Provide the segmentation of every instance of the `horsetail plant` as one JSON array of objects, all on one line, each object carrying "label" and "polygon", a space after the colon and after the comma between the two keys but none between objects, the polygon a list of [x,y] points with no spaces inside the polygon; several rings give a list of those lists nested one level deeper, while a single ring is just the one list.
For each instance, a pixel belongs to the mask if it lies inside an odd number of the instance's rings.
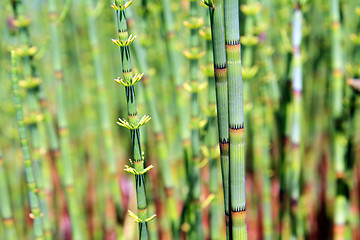
[{"label": "horsetail plant", "polygon": [[[204,124],[204,121],[201,121],[199,104],[198,99],[198,93],[205,88],[207,82],[201,83],[198,76],[199,64],[199,59],[203,56],[204,52],[200,51],[199,32],[200,27],[203,25],[203,20],[199,17],[198,2],[193,0],[190,3],[190,12],[189,21],[185,21],[184,25],[190,29],[190,49],[183,52],[185,56],[190,62],[190,82],[184,84],[185,89],[191,93],[190,111],[191,115],[190,127],[191,129],[191,140],[192,162],[190,162],[189,172],[190,180],[189,194],[190,200],[188,212],[189,213],[190,229],[189,237],[196,239],[203,239],[202,220],[202,210],[200,206],[201,185],[200,174],[200,162],[201,158],[200,137],[200,130]],[[195,217],[191,216],[195,212]]]},{"label": "horsetail plant", "polygon": [[19,29],[19,36],[22,46],[16,49],[23,62],[23,80],[19,81],[19,86],[26,89],[27,94],[28,110],[25,119],[26,126],[29,131],[31,139],[30,143],[34,165],[33,167],[35,175],[35,180],[38,188],[38,192],[41,210],[43,214],[44,235],[46,239],[52,239],[52,229],[51,222],[49,218],[49,213],[48,204],[46,200],[44,188],[45,181],[43,171],[43,160],[41,153],[41,149],[44,138],[39,131],[39,124],[42,124],[43,117],[40,105],[39,93],[40,89],[40,80],[37,75],[34,60],[34,56],[37,50],[35,46],[31,46],[30,33],[29,28],[30,20],[26,20],[24,15],[25,9],[22,1],[16,1],[12,3],[16,22]]},{"label": "horsetail plant", "polygon": [[[173,239],[179,239],[179,231],[176,202],[174,194],[174,182],[173,177],[171,173],[169,154],[164,132],[159,111],[156,102],[156,98],[154,94],[155,90],[151,82],[151,77],[145,74],[142,78],[142,83],[144,87],[144,91],[145,97],[148,107],[149,112],[152,117],[152,129],[154,136],[156,144],[156,150],[161,170],[161,176],[163,181],[165,196],[166,194],[166,206],[167,214],[171,223],[171,227],[172,235]],[[147,51],[138,41],[134,41],[131,46],[134,53],[134,56],[137,63],[138,67],[141,72],[148,72],[147,55]],[[147,24],[144,20],[143,25]],[[136,21],[135,15],[134,17],[135,21]],[[130,31],[131,29],[129,25]]]},{"label": "horsetail plant", "polygon": [[[262,208],[263,214],[262,216],[264,240],[269,240],[273,239],[274,233],[273,228],[274,224],[272,221],[272,205],[273,203],[271,197],[271,176],[270,178],[271,170],[271,155],[269,145],[271,139],[269,126],[271,126],[270,121],[264,122],[262,128],[264,138],[261,140],[262,144],[262,161],[261,168],[263,168],[262,181]],[[272,114],[271,109],[267,106],[263,106],[262,111],[263,119],[268,119],[269,114]]]},{"label": "horsetail plant", "polygon": [[259,212],[261,212],[260,219],[262,228],[263,238],[268,240],[273,239],[272,229],[271,212],[271,190],[269,173],[270,171],[270,152],[268,147],[270,139],[270,135],[268,129],[268,124],[269,120],[267,114],[271,113],[271,108],[268,108],[261,100],[260,94],[261,96],[265,91],[265,89],[260,89],[258,96],[259,96],[258,101],[254,107],[252,111],[251,119],[253,134],[253,145],[252,149],[255,172],[256,184],[259,188]]},{"label": "horsetail plant", "polygon": [[[108,100],[106,96],[105,86],[103,75],[103,67],[99,57],[99,44],[97,26],[95,19],[92,1],[85,1],[87,8],[87,22],[89,30],[89,36],[90,42],[92,49],[92,56],[93,64],[95,68],[95,77],[99,102],[98,106],[99,108],[98,110],[100,118],[100,123],[102,134],[104,138],[105,157],[107,162],[110,179],[110,188],[111,196],[113,200],[115,206],[116,212],[116,219],[121,219],[123,210],[121,197],[120,188],[117,177],[118,176],[115,159],[112,135],[110,126],[109,109],[108,104]],[[120,222],[117,222],[118,228],[119,228]],[[118,231],[118,236],[122,233]]]},{"label": "horsetail plant", "polygon": [[[142,78],[141,84],[136,85],[138,114],[143,115],[147,110],[152,117],[152,122],[156,134],[148,133],[145,128],[140,128],[141,144],[142,150],[146,152],[146,147],[152,148],[151,141],[150,142],[151,136],[155,138],[155,145],[156,149],[155,152],[160,157],[160,168],[170,166],[164,162],[166,156],[163,154],[167,153],[167,147],[165,141],[165,135],[158,134],[159,126],[160,126],[162,130],[162,126],[157,116],[160,116],[152,110],[157,109],[156,99],[153,93],[153,84],[149,84],[150,80],[150,75],[144,75],[150,71],[148,71],[147,58],[147,52],[150,46],[149,41],[134,41],[130,46],[130,50],[133,54],[136,68],[139,72],[143,72],[144,74]],[[129,8],[127,12],[127,16],[128,32],[134,32],[136,31],[141,32],[142,39],[146,39],[149,38],[146,26],[148,21],[151,22],[148,18],[149,12],[147,1],[141,1],[141,15],[138,19],[138,14],[134,14],[133,9]],[[147,180],[150,176],[146,174],[145,179],[146,184],[145,189],[152,189],[146,193],[148,212],[155,212],[156,197],[153,193],[152,183]],[[159,238],[158,233],[159,228],[158,227],[157,221],[150,221],[148,224],[149,239],[157,240]],[[168,233],[169,228],[164,225],[164,232]],[[173,185],[171,177],[168,183],[168,186]],[[170,202],[174,199],[170,198],[166,205],[168,207]],[[148,158],[151,158],[151,150],[148,154]],[[171,176],[170,171],[166,172]],[[160,142],[164,143],[161,147]],[[161,173],[165,173],[162,170]]]},{"label": "horsetail plant", "polygon": [[332,42],[331,49],[332,54],[331,58],[332,76],[332,110],[334,138],[333,144],[334,164],[336,179],[336,193],[334,211],[334,224],[333,228],[334,239],[337,240],[344,239],[348,233],[349,229],[349,203],[347,193],[349,189],[346,177],[346,143],[345,128],[346,130],[343,102],[344,98],[343,94],[344,90],[343,63],[343,54],[341,44],[341,33],[340,10],[340,5],[338,0],[331,0],[331,18],[332,22],[331,27],[332,28],[331,35]]},{"label": "horsetail plant", "polygon": [[229,130],[230,142],[229,147],[230,169],[230,199],[231,221],[231,239],[247,239],[246,212],[245,185],[245,146],[244,123],[243,94],[243,85],[241,69],[241,55],[239,15],[239,1],[235,0],[224,0],[224,13],[226,56],[226,60],[228,84],[229,121]]},{"label": "horsetail plant", "polygon": [[21,146],[25,168],[25,173],[27,184],[30,203],[30,209],[31,213],[29,215],[32,220],[33,218],[34,238],[40,240],[44,239],[43,227],[42,220],[42,213],[40,207],[40,202],[39,197],[37,193],[37,186],[35,180],[35,175],[32,166],[33,166],[33,162],[31,158],[30,148],[29,148],[24,119],[23,115],[23,111],[22,102],[20,95],[19,83],[17,69],[17,57],[14,49],[11,53],[11,60],[13,91],[17,122]]},{"label": "horsetail plant", "polygon": [[65,193],[71,224],[71,234],[74,239],[81,239],[86,235],[82,228],[82,223],[81,218],[82,208],[79,206],[74,185],[74,175],[70,150],[70,144],[67,113],[64,94],[64,79],[61,55],[61,37],[59,33],[59,27],[57,24],[57,13],[56,0],[50,0],[48,5],[49,11],[49,17],[51,21],[50,27],[51,39],[51,46],[53,57],[53,63],[54,83],[56,86],[56,91],[58,119],[58,130],[60,146],[60,150],[59,157],[60,157],[63,169],[62,181]]},{"label": "horsetail plant", "polygon": [[[191,135],[189,127],[188,129],[189,121],[190,123],[188,114],[183,113],[188,112],[187,101],[185,90],[183,86],[184,82],[181,76],[180,69],[178,65],[179,59],[179,55],[176,51],[176,47],[173,15],[171,11],[171,0],[160,0],[163,7],[163,23],[165,31],[165,39],[166,49],[169,61],[170,73],[175,85],[175,93],[177,113],[176,114],[178,119],[179,125],[179,132],[183,147],[184,154],[185,164],[188,164],[191,158],[191,139],[190,141]],[[186,177],[189,178],[189,176]]]},{"label": "horsetail plant", "polygon": [[[274,72],[274,67],[273,60],[271,56],[273,53],[273,49],[270,44],[269,27],[265,22],[264,18],[265,12],[264,8],[267,2],[263,0],[260,5],[261,11],[256,14],[256,21],[258,25],[259,31],[258,35],[259,41],[259,49],[263,58],[266,75],[264,79],[266,84],[270,86],[268,86],[266,91],[270,97],[272,106],[274,112],[278,107],[280,95],[279,88],[276,77],[276,75]],[[267,20],[270,18],[266,18]]]},{"label": "horsetail plant", "polygon": [[[218,174],[219,170],[219,166],[218,162],[219,158],[219,154],[217,135],[217,125],[216,102],[215,83],[214,70],[213,51],[211,35],[211,28],[208,24],[200,31],[200,35],[205,39],[206,43],[206,48],[205,63],[204,72],[207,77],[208,89],[208,105],[205,112],[207,116],[207,130],[206,141],[207,157],[209,160],[209,172],[210,170],[209,179],[209,188],[210,194],[209,198],[211,199],[210,206],[210,213],[209,211],[210,219],[209,218],[210,226],[209,224],[210,231],[210,239],[220,239],[220,232],[219,223],[220,211],[219,207],[220,203],[219,194],[220,179]],[[209,18],[208,20],[205,22],[209,22]]]},{"label": "horsetail plant", "polygon": [[128,35],[126,17],[126,9],[131,5],[132,0],[126,2],[123,0],[115,0],[111,7],[115,10],[119,35],[117,39],[111,40],[120,47],[121,60],[123,76],[124,78],[115,79],[116,82],[124,86],[125,88],[127,102],[128,120],[122,119],[119,118],[118,124],[130,130],[132,147],[131,153],[132,159],[130,160],[131,166],[125,165],[125,171],[134,174],[135,178],[136,188],[138,215],[137,216],[129,210],[130,217],[131,215],[139,225],[139,239],[148,239],[149,237],[147,222],[152,220],[157,215],[148,216],[145,183],[145,178],[144,174],[150,170],[153,166],[151,165],[145,169],[145,158],[141,148],[139,128],[151,120],[150,116],[145,115],[139,120],[136,103],[135,90],[134,85],[141,80],[144,74],[138,74],[133,75],[132,70],[131,59],[129,45],[135,40],[135,36]]},{"label": "horsetail plant", "polygon": [[231,226],[230,207],[229,170],[230,172],[229,159],[229,132],[228,103],[228,96],[227,92],[228,86],[227,76],[225,44],[224,15],[224,10],[222,0],[204,1],[204,2],[209,8],[211,27],[212,42],[214,63],[215,88],[216,96],[216,102],[217,116],[219,140],[221,165],[225,213],[226,233],[226,238],[231,240],[230,230]]},{"label": "horsetail plant", "polygon": [[0,213],[2,220],[4,228],[4,233],[5,239],[10,240],[14,240],[18,239],[11,207],[11,203],[10,194],[8,188],[8,182],[7,180],[5,168],[1,151],[0,149],[0,204]]}]

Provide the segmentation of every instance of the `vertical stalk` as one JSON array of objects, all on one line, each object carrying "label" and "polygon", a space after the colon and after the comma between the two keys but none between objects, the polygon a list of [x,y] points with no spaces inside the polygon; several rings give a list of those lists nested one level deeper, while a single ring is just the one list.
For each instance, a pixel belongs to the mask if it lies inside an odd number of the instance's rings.
[{"label": "vertical stalk", "polygon": [[214,68],[215,84],[216,100],[217,116],[220,152],[221,167],[223,188],[225,214],[226,232],[226,238],[231,240],[230,229],[231,226],[230,221],[230,209],[229,171],[229,131],[228,124],[229,120],[228,115],[228,96],[227,92],[228,86],[227,76],[225,44],[224,15],[223,0],[215,0],[212,2],[210,1],[206,3],[209,7],[211,25],[212,43],[213,48]]},{"label": "vertical stalk", "polygon": [[18,79],[17,66],[17,56],[13,50],[11,53],[12,78],[13,86],[13,91],[17,122],[20,140],[21,150],[22,148],[23,157],[25,168],[25,175],[27,183],[29,197],[30,203],[30,218],[33,219],[34,235],[34,239],[40,240],[44,238],[43,232],[43,228],[39,197],[37,193],[37,188],[33,168],[32,170],[33,163],[31,159],[30,151],[26,134],[25,122],[24,121],[22,105],[20,94]]},{"label": "vertical stalk", "polygon": [[57,18],[57,13],[56,0],[49,0],[49,17],[51,21],[50,27],[51,39],[51,46],[53,57],[54,85],[56,86],[57,109],[58,115],[58,130],[60,146],[60,151],[59,156],[62,162],[63,172],[62,180],[65,191],[66,200],[70,217],[71,225],[71,233],[74,240],[81,239],[85,236],[81,224],[81,213],[82,209],[78,203],[78,199],[76,197],[76,193],[74,185],[74,175],[70,150],[70,142],[68,126],[68,121],[64,96],[64,80],[61,56],[61,43],[62,45],[61,37],[59,33],[59,26],[56,20]]},{"label": "vertical stalk", "polygon": [[[99,102],[98,107],[99,118],[101,129],[99,135],[103,137],[104,141],[105,156],[108,170],[110,178],[110,187],[111,197],[114,203],[116,211],[116,219],[118,220],[122,218],[122,214],[123,210],[122,207],[121,194],[120,187],[118,181],[118,172],[116,168],[116,164],[115,160],[112,134],[110,124],[108,101],[106,94],[104,79],[103,74],[103,68],[102,64],[100,60],[100,54],[98,35],[97,23],[95,17],[93,13],[93,1],[86,1],[87,11],[86,13],[87,17],[87,23],[89,31],[89,37],[90,43],[92,50],[92,59],[95,72],[95,78],[97,90],[97,97]],[[117,222],[118,228],[119,228],[120,222]],[[118,231],[118,236],[122,233]]]},{"label": "vertical stalk", "polygon": [[336,191],[334,211],[334,227],[333,232],[335,240],[346,239],[345,235],[349,228],[349,217],[348,184],[346,178],[346,161],[345,163],[346,155],[345,156],[346,148],[345,121],[343,101],[344,99],[343,56],[341,44],[341,33],[340,10],[340,5],[338,0],[331,0],[331,17],[332,25],[331,38],[332,40],[331,45],[332,59],[331,57],[332,77],[332,106],[333,128],[334,132],[333,151],[336,182]]},{"label": "vertical stalk", "polygon": [[165,34],[165,41],[168,58],[169,61],[170,73],[175,85],[176,110],[176,114],[179,122],[179,132],[183,147],[185,163],[189,161],[191,157],[190,138],[190,131],[188,127],[189,123],[189,118],[188,114],[183,114],[188,111],[188,102],[183,86],[183,80],[180,72],[179,61],[179,55],[176,51],[176,47],[174,27],[173,15],[170,6],[171,0],[160,0],[163,7],[164,22]]},{"label": "vertical stalk", "polygon": [[137,74],[133,76],[129,45],[136,39],[132,35],[128,35],[126,16],[126,8],[129,7],[132,1],[125,2],[124,0],[115,0],[113,5],[111,7],[115,10],[117,19],[118,31],[118,40],[113,40],[114,43],[120,47],[120,50],[122,69],[124,79],[117,79],[116,81],[126,87],[125,88],[127,103],[128,121],[120,118],[118,124],[129,129],[131,137],[131,145],[132,149],[131,154],[132,158],[131,162],[133,167],[126,166],[126,171],[135,174],[137,205],[139,217],[130,212],[131,214],[139,224],[139,239],[148,239],[149,237],[147,222],[151,220],[155,215],[149,218],[147,212],[147,205],[145,185],[145,178],[144,174],[152,168],[152,165],[145,169],[144,166],[145,159],[141,149],[140,134],[139,128],[150,120],[150,116],[145,116],[139,121],[137,110],[135,91],[134,84],[139,81],[140,81],[144,74]]},{"label": "vertical stalk", "polygon": [[261,163],[261,168],[263,168],[262,172],[262,205],[263,213],[262,217],[263,227],[263,232],[264,240],[269,240],[273,239],[274,235],[273,227],[274,225],[272,218],[272,206],[271,193],[271,176],[270,178],[271,170],[271,158],[269,146],[271,141],[270,131],[269,127],[273,121],[269,120],[269,115],[273,113],[271,107],[266,105],[261,108],[262,110],[262,118],[267,120],[262,123],[263,139],[261,140],[262,144],[262,154],[263,154]]},{"label": "vertical stalk", "polygon": [[[205,72],[208,82],[208,99],[206,113],[208,118],[207,125],[206,141],[208,152],[209,165],[210,169],[209,182],[209,187],[210,193],[213,198],[210,204],[210,239],[220,239],[220,231],[219,221],[220,213],[219,208],[220,204],[219,197],[219,176],[218,171],[219,166],[218,162],[219,158],[218,151],[217,128],[216,99],[215,82],[214,69],[213,50],[211,34],[211,27],[207,24],[200,33],[206,41]],[[209,19],[206,21],[209,22]]]},{"label": "vertical stalk", "polygon": [[229,112],[229,129],[230,143],[229,147],[230,167],[230,202],[232,239],[247,239],[246,212],[245,185],[245,146],[244,123],[243,96],[243,84],[241,70],[241,53],[239,21],[239,1],[235,0],[225,0],[224,4],[225,28],[226,61],[227,65],[228,90]]},{"label": "vertical stalk", "polygon": [[17,234],[15,227],[14,220],[11,207],[11,201],[9,192],[8,187],[8,183],[2,155],[1,150],[0,149],[0,204],[0,212],[3,224],[4,230],[4,235],[5,239],[10,240],[14,240],[18,239]]},{"label": "vertical stalk", "polygon": [[22,1],[13,2],[13,9],[15,17],[15,21],[17,22],[19,29],[19,35],[21,46],[17,51],[21,52],[21,58],[23,62],[23,79],[19,83],[20,86],[26,89],[27,94],[28,110],[25,119],[25,123],[31,137],[30,146],[32,149],[34,166],[33,167],[39,198],[41,211],[43,215],[44,235],[46,239],[52,239],[52,229],[51,222],[49,218],[49,214],[48,205],[46,200],[44,188],[43,163],[43,159],[40,153],[40,149],[42,146],[42,137],[39,132],[39,124],[42,124],[42,114],[38,99],[38,96],[40,88],[40,80],[37,75],[35,66],[34,57],[36,49],[31,43],[29,27],[29,22],[28,24],[24,13],[25,11],[24,5]]},{"label": "vertical stalk", "polygon": [[[173,239],[179,239],[179,230],[177,212],[176,202],[174,192],[174,182],[171,170],[170,157],[168,150],[168,146],[166,141],[160,114],[156,102],[155,88],[153,86],[151,77],[145,74],[142,79],[143,79],[142,83],[144,87],[144,91],[149,113],[152,117],[152,126],[153,136],[155,139],[156,150],[160,165],[162,181],[163,181],[164,189],[166,197],[166,206],[167,214],[171,224],[172,235]],[[134,53],[134,56],[140,71],[146,73],[148,72],[147,55],[147,51],[138,41],[134,41],[131,46]],[[137,18],[134,16],[135,22]],[[146,23],[142,23],[145,25]]]},{"label": "vertical stalk", "polygon": [[[190,29],[190,49],[184,52],[185,56],[190,60],[190,79],[189,84],[186,84],[188,90],[191,94],[190,111],[191,120],[190,124],[191,132],[191,142],[192,162],[190,162],[189,172],[190,180],[189,184],[190,204],[189,206],[190,212],[190,236],[196,239],[203,239],[202,224],[202,211],[200,201],[201,190],[200,173],[200,162],[201,158],[200,141],[200,130],[201,126],[200,115],[200,109],[198,99],[198,94],[203,88],[204,84],[201,84],[198,78],[199,60],[203,53],[200,50],[199,36],[198,32],[202,24],[202,19],[199,17],[198,2],[193,0],[190,3],[190,12],[189,21],[185,21],[184,25]],[[191,215],[194,211],[195,215],[195,220]]]},{"label": "vertical stalk", "polygon": [[262,102],[261,102],[259,98],[257,104],[252,111],[251,119],[253,135],[253,145],[252,149],[255,172],[256,187],[258,188],[259,194],[259,211],[261,212],[259,221],[262,225],[261,231],[259,235],[266,239],[272,239],[272,235],[271,204],[271,190],[269,173],[270,171],[270,156],[268,146],[269,148],[269,132],[267,128],[268,120],[268,113],[270,109]]},{"label": "vertical stalk", "polygon": [[290,192],[291,218],[291,238],[297,239],[302,238],[301,233],[301,222],[299,218],[300,214],[298,203],[300,196],[300,177],[302,153],[302,145],[301,136],[302,128],[301,124],[302,114],[302,72],[301,53],[300,48],[302,36],[302,13],[299,4],[296,4],[294,12],[293,21],[292,43],[293,45],[293,65],[292,88],[293,96],[291,132],[291,141],[292,157],[290,169],[290,184],[289,188]]}]

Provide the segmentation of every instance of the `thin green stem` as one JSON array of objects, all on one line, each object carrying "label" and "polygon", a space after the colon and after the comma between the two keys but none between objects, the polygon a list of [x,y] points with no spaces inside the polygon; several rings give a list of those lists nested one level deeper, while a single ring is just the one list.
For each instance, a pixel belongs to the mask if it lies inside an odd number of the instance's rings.
[{"label": "thin green stem", "polygon": [[25,122],[24,122],[22,102],[20,95],[19,85],[18,81],[17,62],[17,56],[13,50],[11,53],[12,78],[13,86],[13,91],[17,122],[20,140],[21,150],[22,148],[23,157],[25,168],[25,173],[27,184],[30,203],[30,216],[33,220],[34,234],[34,238],[38,240],[44,239],[43,228],[39,197],[37,193],[38,190],[36,184],[35,179],[34,172],[32,168],[33,164],[31,157],[30,151],[26,134]]},{"label": "thin green stem", "polygon": [[55,21],[57,14],[56,0],[49,0],[49,15],[51,22],[50,26],[51,40],[51,46],[53,57],[54,84],[56,85],[56,91],[58,119],[58,130],[60,146],[60,150],[59,157],[61,160],[63,171],[62,181],[65,192],[66,200],[69,212],[72,229],[72,237],[75,239],[82,239],[85,235],[82,228],[81,216],[82,208],[81,208],[75,193],[74,180],[74,174],[70,150],[70,143],[67,114],[65,100],[63,70],[61,56],[61,43],[62,45],[61,37],[59,33],[59,26]]},{"label": "thin green stem", "polygon": [[[131,35],[129,37],[126,17],[126,13],[125,9],[132,3],[121,0],[115,0],[112,6],[116,13],[118,29],[118,44],[120,48],[121,62],[122,66],[123,78],[121,81],[124,83],[126,95],[128,118],[130,125],[139,127],[129,128],[131,137],[131,151],[132,161],[135,177],[137,202],[139,229],[139,239],[148,239],[149,237],[147,222],[148,221],[147,206],[145,183],[145,175],[144,166],[145,158],[141,149],[139,125],[138,124],[140,123],[137,111],[136,98],[135,94],[134,81],[137,75],[133,76],[130,52],[129,46],[134,40]],[[140,80],[143,75],[139,75],[137,79]]]},{"label": "thin green stem", "polygon": [[243,96],[243,84],[241,70],[241,53],[239,25],[239,1],[235,0],[225,0],[224,6],[226,58],[227,67],[228,89],[229,113],[229,129],[230,143],[229,147],[230,165],[230,205],[231,217],[232,239],[247,239],[246,212],[245,185],[245,146],[244,123]]},{"label": "thin green stem", "polygon": [[230,229],[231,224],[230,221],[230,209],[229,170],[229,131],[228,124],[229,120],[228,115],[228,96],[227,91],[228,87],[226,61],[225,41],[224,18],[224,10],[222,0],[215,0],[213,4],[209,4],[212,40],[214,64],[215,87],[218,130],[219,137],[220,155],[221,163],[222,181],[224,201],[226,232],[226,238],[231,240]]},{"label": "thin green stem", "polygon": [[13,215],[11,207],[11,201],[9,191],[9,187],[6,174],[6,170],[4,164],[4,162],[1,151],[0,149],[0,204],[0,212],[4,228],[4,233],[5,239],[11,240],[15,240],[18,239],[17,234],[15,227]]},{"label": "thin green stem", "polygon": [[[103,68],[100,57],[100,48],[99,44],[98,35],[97,23],[95,17],[92,13],[93,13],[93,5],[92,1],[85,1],[87,8],[87,23],[89,31],[89,37],[90,43],[92,50],[92,59],[95,72],[95,78],[97,89],[97,96],[99,103],[98,108],[100,127],[101,132],[98,134],[104,138],[104,142],[105,156],[107,165],[108,173],[110,177],[110,187],[111,197],[115,205],[116,213],[116,219],[121,219],[123,214],[123,208],[122,204],[120,187],[118,181],[118,172],[116,166],[114,151],[114,147],[110,123],[108,102],[109,102],[107,98],[103,74]],[[117,227],[120,228],[120,222],[117,222]],[[121,230],[119,229],[118,234],[119,236],[121,234]]]}]

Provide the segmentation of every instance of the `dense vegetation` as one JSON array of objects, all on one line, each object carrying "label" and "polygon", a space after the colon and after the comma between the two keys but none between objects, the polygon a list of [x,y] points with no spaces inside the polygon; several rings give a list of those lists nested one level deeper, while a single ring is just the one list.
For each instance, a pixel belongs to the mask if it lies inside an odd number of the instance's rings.
[{"label": "dense vegetation", "polygon": [[0,2],[0,124],[0,220],[0,239],[153,239],[360,239],[360,43],[360,3],[356,0],[239,0],[77,0],[53,0],[41,1],[5,0]]}]

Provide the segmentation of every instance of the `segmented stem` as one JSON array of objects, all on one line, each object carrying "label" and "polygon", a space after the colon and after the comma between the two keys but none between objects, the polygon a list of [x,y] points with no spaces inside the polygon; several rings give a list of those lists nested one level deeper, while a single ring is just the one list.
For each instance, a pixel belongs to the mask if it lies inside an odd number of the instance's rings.
[{"label": "segmented stem", "polygon": [[235,0],[225,0],[224,6],[226,57],[227,68],[228,88],[229,114],[229,128],[230,144],[229,148],[230,166],[230,200],[232,239],[247,239],[246,214],[245,183],[245,146],[244,123],[243,98],[243,84],[241,70],[241,52],[239,26],[239,1]]},{"label": "segmented stem", "polygon": [[64,79],[61,55],[61,36],[59,33],[59,26],[56,21],[57,13],[56,0],[49,0],[49,17],[51,21],[50,27],[51,39],[51,45],[53,60],[54,81],[53,84],[56,85],[56,90],[58,121],[58,131],[60,147],[59,157],[63,167],[63,173],[62,180],[66,198],[66,202],[68,207],[71,224],[72,236],[75,239],[81,239],[86,235],[82,228],[81,215],[82,210],[81,206],[78,202],[74,185],[74,174],[70,150],[70,143],[67,114],[65,100],[64,83]]},{"label": "segmented stem", "polygon": [[[144,74],[142,83],[144,87],[144,91],[149,113],[152,117],[152,130],[154,138],[155,138],[156,150],[160,165],[165,194],[166,194],[166,207],[167,211],[166,213],[171,222],[171,226],[172,234],[173,239],[179,239],[179,226],[177,214],[177,209],[175,197],[174,192],[174,183],[173,176],[171,170],[169,157],[170,157],[161,120],[161,116],[158,108],[156,102],[155,90],[151,81],[151,77]],[[131,46],[134,53],[134,56],[140,71],[146,73],[148,72],[147,56],[147,52],[145,48],[141,45],[139,41],[134,41]],[[136,20],[136,16],[134,16],[135,22]]]},{"label": "segmented stem", "polygon": [[231,239],[230,232],[231,221],[230,215],[229,174],[230,167],[229,162],[229,132],[228,101],[228,96],[227,91],[228,87],[226,61],[225,41],[224,18],[224,10],[222,0],[214,0],[213,5],[209,5],[212,39],[214,63],[215,88],[216,94],[216,100],[217,116],[219,139],[220,152],[221,166],[225,212],[226,234],[227,239]]},{"label": "segmented stem", "polygon": [[0,149],[0,204],[0,213],[2,220],[4,228],[4,233],[5,239],[11,240],[15,240],[19,238],[17,238],[17,233],[15,227],[13,215],[11,207],[11,201],[9,192],[8,188],[8,184],[6,174],[6,170],[4,164],[2,154]]},{"label": "segmented stem", "polygon": [[[38,97],[41,88],[40,84],[40,80],[37,76],[34,59],[34,55],[30,54],[30,49],[36,49],[31,45],[30,32],[27,24],[20,24],[19,29],[19,36],[22,46],[18,49],[28,49],[28,53],[22,56],[23,66],[24,71],[23,78],[21,82],[27,93],[28,110],[25,119],[29,119],[26,124],[30,134],[31,140],[32,155],[34,164],[33,169],[35,174],[35,178],[38,189],[41,211],[43,215],[44,235],[46,239],[52,239],[52,227],[49,215],[48,203],[47,203],[44,189],[45,181],[43,171],[43,160],[40,150],[44,141],[44,136],[40,135],[39,130],[39,124],[42,124],[42,111]],[[14,14],[17,21],[25,20],[24,10],[25,12],[24,6],[22,1],[16,1],[13,5]]]},{"label": "segmented stem", "polygon": [[[196,1],[190,1],[190,14],[188,24],[185,25],[190,29],[190,48],[186,55],[190,62],[190,78],[189,85],[191,89],[190,113],[191,119],[191,139],[192,161],[190,164],[189,172],[190,180],[190,187],[189,192],[191,201],[189,206],[190,218],[190,223],[191,227],[189,236],[195,239],[203,239],[202,220],[202,211],[200,201],[201,190],[200,171],[201,150],[200,147],[200,108],[198,100],[198,93],[200,90],[200,82],[198,78],[199,63],[199,59],[201,55],[200,48],[199,36],[198,32],[202,21],[199,17],[198,2]],[[195,218],[190,216],[195,212]]]},{"label": "segmented stem", "polygon": [[[109,103],[106,93],[105,84],[103,74],[103,66],[100,58],[98,33],[97,24],[95,17],[92,13],[93,7],[92,1],[86,0],[88,1],[84,1],[87,7],[87,21],[89,32],[89,38],[92,49],[92,56],[93,64],[95,72],[95,78],[97,89],[97,97],[99,101],[98,107],[98,111],[99,121],[101,127],[101,131],[100,135],[104,138],[104,145],[106,162],[108,166],[108,170],[110,178],[110,189],[111,197],[114,203],[116,211],[116,219],[121,219],[124,210],[123,210],[120,187],[118,180],[118,171],[116,166],[116,162],[114,152],[114,147],[110,123],[109,110]],[[120,228],[120,222],[117,222],[117,227]],[[119,231],[118,234],[122,234]]]},{"label": "segmented stem", "polygon": [[343,66],[343,56],[341,44],[341,33],[340,10],[340,5],[338,0],[331,0],[331,12],[332,28],[331,35],[332,43],[331,47],[332,55],[331,61],[332,71],[332,109],[334,134],[333,147],[334,163],[336,178],[336,192],[334,212],[334,225],[333,229],[334,239],[337,240],[345,239],[345,234],[349,227],[349,200],[347,196],[348,184],[345,176],[346,168],[346,142],[344,117],[343,94],[344,85]]},{"label": "segmented stem", "polygon": [[43,230],[42,217],[40,206],[40,202],[39,197],[37,193],[38,191],[35,180],[34,172],[32,168],[33,164],[28,143],[25,124],[23,114],[22,101],[20,95],[18,80],[17,65],[17,57],[14,51],[11,51],[11,58],[12,74],[13,90],[14,100],[15,106],[16,116],[21,146],[25,168],[25,173],[27,184],[30,203],[30,216],[33,220],[34,234],[34,238],[38,240],[44,240]]},{"label": "segmented stem", "polygon": [[[148,239],[149,237],[147,222],[146,223],[147,215],[147,205],[145,185],[144,166],[144,157],[141,149],[140,134],[139,127],[134,129],[130,129],[132,150],[131,152],[134,169],[140,174],[136,174],[135,177],[137,201],[137,205],[140,222],[139,223],[139,239]],[[128,40],[129,38],[127,27],[125,7],[120,7],[126,4],[124,0],[116,0],[114,3],[116,13],[118,28],[118,40],[124,42]],[[125,86],[125,88],[129,123],[135,125],[139,122],[136,103],[135,90],[134,85]],[[129,44],[120,46],[121,61],[124,80],[126,82],[130,82],[133,77]]]}]

